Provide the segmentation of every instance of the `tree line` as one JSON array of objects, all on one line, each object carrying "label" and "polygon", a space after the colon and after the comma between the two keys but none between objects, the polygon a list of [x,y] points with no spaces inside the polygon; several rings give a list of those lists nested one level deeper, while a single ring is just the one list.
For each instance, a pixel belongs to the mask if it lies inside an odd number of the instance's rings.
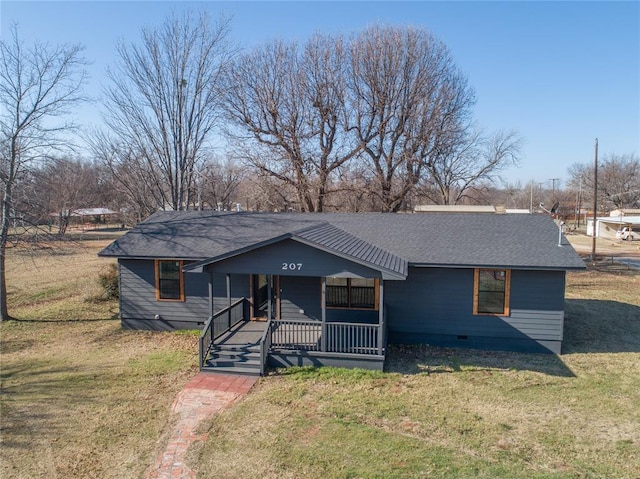
[{"label": "tree line", "polygon": [[260,189],[280,197],[287,208],[299,211],[329,211],[349,208],[344,199],[357,197],[360,209],[393,212],[411,208],[415,200],[454,203],[463,200],[481,181],[488,180],[518,159],[521,140],[514,132],[482,133],[471,118],[476,95],[443,42],[421,28],[372,26],[351,36],[316,34],[302,44],[278,39],[242,53],[228,41],[230,23],[223,18],[213,22],[204,13],[197,16],[188,13],[171,16],[163,26],[143,30],[140,43],[120,43],[105,93],[105,128],[88,136],[92,157],[107,166],[139,209],[148,213],[162,207],[177,210],[194,208],[194,197],[211,188],[209,171],[220,155],[261,183]]}]

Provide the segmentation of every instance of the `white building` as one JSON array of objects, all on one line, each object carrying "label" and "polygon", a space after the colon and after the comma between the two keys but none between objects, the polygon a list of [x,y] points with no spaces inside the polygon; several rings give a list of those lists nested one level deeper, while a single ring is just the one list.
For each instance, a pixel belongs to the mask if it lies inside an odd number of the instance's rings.
[{"label": "white building", "polygon": [[[640,215],[634,216],[619,215],[614,217],[615,216],[600,217],[596,218],[596,237],[612,239],[616,239],[615,232],[620,229],[626,226],[630,227],[635,231],[640,231]],[[593,219],[587,219],[587,235],[592,236],[593,234]]]}]

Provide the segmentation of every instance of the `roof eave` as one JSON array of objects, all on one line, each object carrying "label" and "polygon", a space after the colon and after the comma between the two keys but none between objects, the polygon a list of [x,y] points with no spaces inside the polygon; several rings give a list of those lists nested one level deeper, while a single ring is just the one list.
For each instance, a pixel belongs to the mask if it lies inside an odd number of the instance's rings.
[{"label": "roof eave", "polygon": [[200,273],[204,272],[204,267],[208,265],[212,264],[259,249],[263,247],[283,241],[283,240],[291,238],[291,233],[286,233],[254,244],[213,257],[208,258],[189,265],[183,268],[183,271],[187,272]]},{"label": "roof eave", "polygon": [[262,248],[285,240],[290,239],[313,248],[380,272],[383,280],[405,280],[408,274],[408,267],[407,263],[403,261],[403,266],[402,271],[393,270],[361,260],[352,256],[324,247],[313,242],[305,240],[289,233],[271,239],[221,255],[202,260],[184,267],[182,271],[194,273],[203,273],[206,266]]},{"label": "roof eave", "polygon": [[549,265],[535,265],[509,264],[464,264],[442,263],[416,263],[412,262],[408,265],[412,267],[423,268],[429,267],[438,268],[465,269],[486,268],[499,268],[515,270],[557,271],[580,271],[586,269],[586,265],[580,266],[575,265],[571,266]]}]

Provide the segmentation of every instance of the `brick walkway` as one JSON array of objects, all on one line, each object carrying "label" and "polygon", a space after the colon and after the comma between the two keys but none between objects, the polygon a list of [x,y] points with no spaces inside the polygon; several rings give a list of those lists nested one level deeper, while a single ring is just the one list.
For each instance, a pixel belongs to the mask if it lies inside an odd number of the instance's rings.
[{"label": "brick walkway", "polygon": [[182,462],[189,447],[194,441],[204,441],[208,435],[196,435],[195,431],[200,422],[216,414],[247,393],[256,382],[257,377],[209,373],[200,373],[186,384],[184,388],[178,395],[172,406],[172,413],[178,416],[176,423],[171,430],[166,449],[158,455],[154,463],[147,471],[145,477],[149,479],[194,479],[197,475]]}]

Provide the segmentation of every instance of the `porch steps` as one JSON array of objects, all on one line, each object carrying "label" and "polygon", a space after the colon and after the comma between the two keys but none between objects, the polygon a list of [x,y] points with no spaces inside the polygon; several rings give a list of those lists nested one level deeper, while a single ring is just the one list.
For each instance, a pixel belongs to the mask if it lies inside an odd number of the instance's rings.
[{"label": "porch steps", "polygon": [[239,374],[260,376],[260,348],[255,346],[216,345],[211,352],[203,370],[209,370],[218,373]]}]

